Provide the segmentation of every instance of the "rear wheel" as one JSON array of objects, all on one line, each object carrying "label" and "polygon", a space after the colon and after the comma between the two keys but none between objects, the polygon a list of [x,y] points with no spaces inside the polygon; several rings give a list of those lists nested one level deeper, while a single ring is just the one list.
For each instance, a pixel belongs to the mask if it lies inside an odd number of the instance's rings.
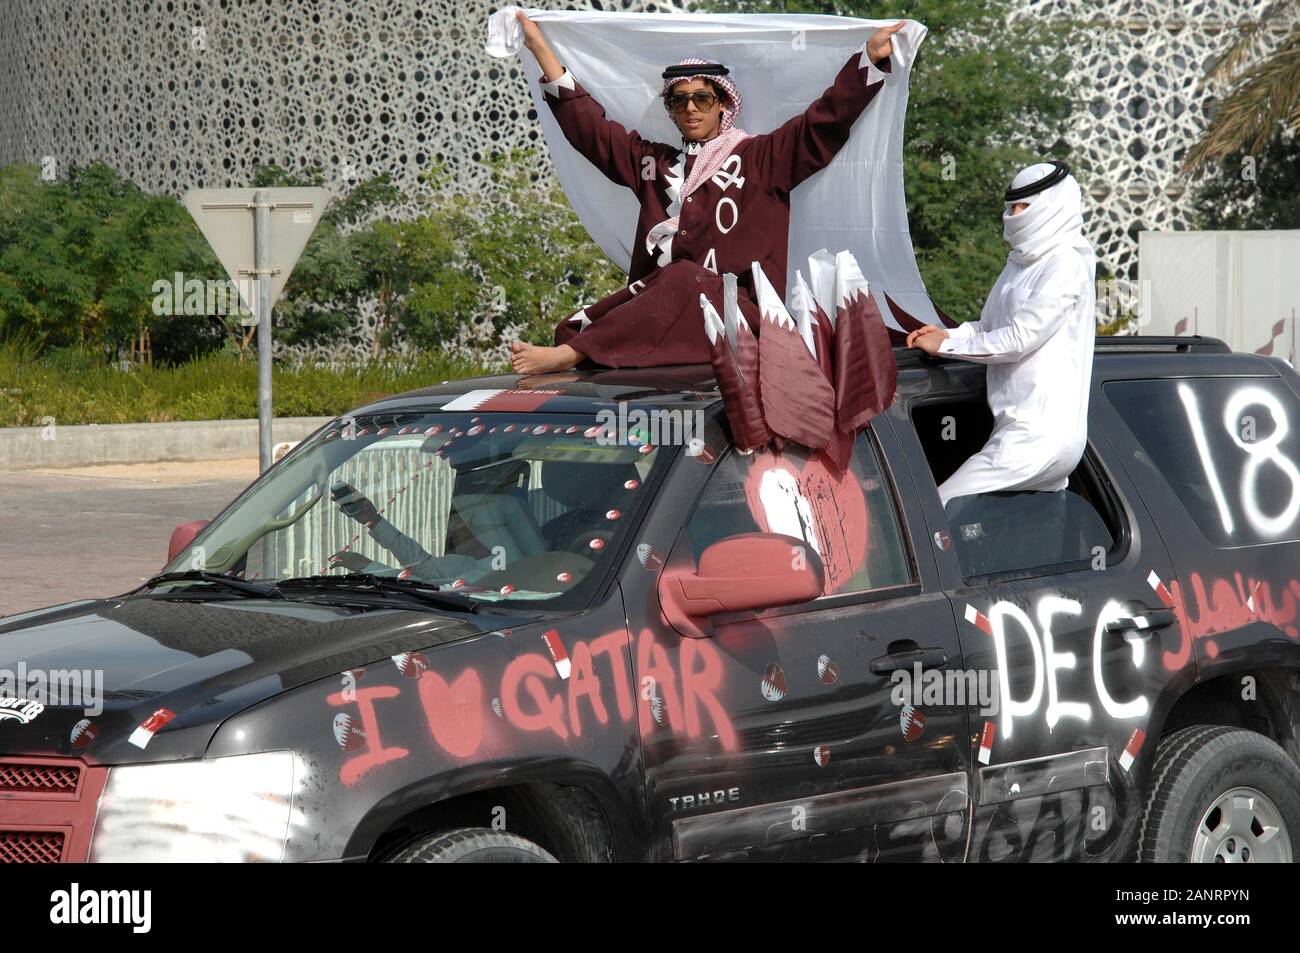
[{"label": "rear wheel", "polygon": [[1252,863],[1263,862],[1291,862],[1300,856],[1300,768],[1272,739],[1244,729],[1203,725],[1181,729],[1161,741],[1152,773],[1149,794],[1139,838],[1139,857],[1142,862]]},{"label": "rear wheel", "polygon": [[557,863],[556,858],[537,845],[515,834],[479,828],[460,828],[433,834],[425,835],[409,842],[386,857],[387,863]]}]

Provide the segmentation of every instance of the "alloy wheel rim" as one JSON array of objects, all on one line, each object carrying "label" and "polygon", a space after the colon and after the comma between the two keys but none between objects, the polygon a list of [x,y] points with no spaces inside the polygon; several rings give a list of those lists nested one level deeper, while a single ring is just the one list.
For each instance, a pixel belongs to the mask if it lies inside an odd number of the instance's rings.
[{"label": "alloy wheel rim", "polygon": [[1205,812],[1198,825],[1192,847],[1191,861],[1202,863],[1290,863],[1292,859],[1291,841],[1281,813],[1273,802],[1261,792],[1251,787],[1239,786],[1219,795]]}]

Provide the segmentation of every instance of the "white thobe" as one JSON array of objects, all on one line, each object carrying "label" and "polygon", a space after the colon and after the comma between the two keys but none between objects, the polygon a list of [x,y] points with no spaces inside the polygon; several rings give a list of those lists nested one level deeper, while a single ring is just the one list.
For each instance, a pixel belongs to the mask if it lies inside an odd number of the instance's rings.
[{"label": "white thobe", "polygon": [[986,300],[979,320],[949,330],[949,337],[940,344],[938,353],[987,365],[987,396],[994,422],[990,440],[938,488],[944,506],[955,497],[1004,490],[1063,490],[1086,445],[1088,404],[1095,334],[1095,291],[1092,259],[1071,246],[1061,245],[1025,266],[1009,260]]}]

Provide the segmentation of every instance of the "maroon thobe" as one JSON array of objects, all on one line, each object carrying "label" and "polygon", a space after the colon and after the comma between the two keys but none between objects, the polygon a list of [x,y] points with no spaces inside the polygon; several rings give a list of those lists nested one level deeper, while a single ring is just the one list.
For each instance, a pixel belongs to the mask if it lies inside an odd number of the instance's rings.
[{"label": "maroon thobe", "polygon": [[[865,45],[850,56],[829,88],[803,112],[771,132],[746,138],[735,147],[720,170],[680,203],[680,193],[702,144],[682,142],[681,147],[646,140],[606,116],[602,108],[567,71],[554,82],[542,82],[548,104],[567,140],[607,178],[636,192],[640,206],[627,287],[559,321],[555,344],[568,344],[596,364],[619,367],[709,362],[710,358],[698,296],[704,292],[720,313],[722,309],[722,273],[737,274],[740,308],[756,334],[761,320],[750,265],[758,261],[775,290],[785,299],[791,190],[829,164],[848,139],[854,122],[877,94],[891,68],[888,57],[873,65],[866,60]],[[644,240],[652,227],[674,214],[679,215],[679,231],[648,252]]]}]

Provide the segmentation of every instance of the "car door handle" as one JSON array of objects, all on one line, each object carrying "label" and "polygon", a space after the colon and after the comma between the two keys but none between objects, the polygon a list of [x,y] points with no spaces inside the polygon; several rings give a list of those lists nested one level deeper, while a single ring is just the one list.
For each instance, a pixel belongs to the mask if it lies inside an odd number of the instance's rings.
[{"label": "car door handle", "polygon": [[874,659],[870,663],[871,673],[878,675],[885,675],[900,669],[912,669],[918,662],[922,669],[939,668],[945,666],[948,658],[945,649],[935,647],[925,648],[918,647],[896,651]]},{"label": "car door handle", "polygon": [[1142,637],[1148,637],[1161,628],[1165,628],[1176,623],[1177,619],[1173,610],[1165,607],[1154,608],[1139,604],[1133,609],[1125,609],[1131,612],[1132,616],[1110,621],[1106,625],[1106,631],[1114,634],[1134,633]]}]

